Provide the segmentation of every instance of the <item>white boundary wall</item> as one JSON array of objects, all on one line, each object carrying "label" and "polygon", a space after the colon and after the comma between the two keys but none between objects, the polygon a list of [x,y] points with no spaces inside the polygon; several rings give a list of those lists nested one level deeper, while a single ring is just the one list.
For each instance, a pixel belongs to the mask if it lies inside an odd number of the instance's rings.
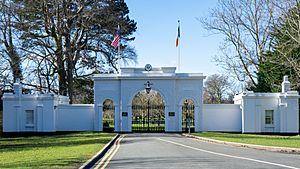
[{"label": "white boundary wall", "polygon": [[93,126],[94,118],[94,105],[92,104],[69,104],[65,105],[58,105],[56,111],[56,131],[92,131],[94,130]]},{"label": "white boundary wall", "polygon": [[242,126],[242,111],[239,104],[204,104],[203,107],[203,131],[213,131],[232,132],[241,132]]},{"label": "white boundary wall", "polygon": [[[102,131],[102,107],[104,99],[109,99],[113,100],[116,107],[115,114],[115,131],[131,131],[131,103],[132,99],[138,91],[144,90],[144,84],[147,80],[151,81],[153,90],[159,91],[162,95],[165,101],[166,132],[181,132],[182,117],[181,110],[185,99],[193,99],[195,106],[195,131],[212,131],[231,132],[254,133],[276,132],[277,133],[297,133],[299,128],[299,104],[298,106],[299,94],[295,91],[290,91],[289,83],[286,76],[282,85],[282,93],[262,93],[244,92],[234,98],[235,104],[202,104],[202,82],[205,77],[201,74],[193,74],[175,73],[175,68],[160,68],[152,72],[143,72],[142,69],[136,69],[136,74],[110,75],[101,75],[94,77],[95,83],[95,104],[84,105],[80,104],[68,104],[68,97],[51,94],[22,95],[22,87],[20,83],[14,83],[14,94],[10,93],[4,93],[3,100],[3,132],[44,132],[67,131]],[[272,123],[266,121],[266,112],[274,112],[267,116]],[[127,112],[129,116],[121,116],[121,112]],[[175,112],[175,116],[168,116],[168,112]],[[131,68],[126,70],[135,71],[135,69]]]}]

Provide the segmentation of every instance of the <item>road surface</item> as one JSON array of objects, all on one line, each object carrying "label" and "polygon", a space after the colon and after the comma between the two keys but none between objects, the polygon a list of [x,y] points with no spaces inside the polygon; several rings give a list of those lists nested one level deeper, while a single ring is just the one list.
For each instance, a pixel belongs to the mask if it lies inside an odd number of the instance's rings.
[{"label": "road surface", "polygon": [[300,168],[300,155],[294,154],[287,154],[275,152],[271,152],[246,148],[234,147],[226,145],[204,142],[191,138],[187,138],[177,134],[166,134],[160,133],[158,134],[143,133],[139,134],[130,134],[122,135],[121,137],[102,160],[98,162],[95,168],[123,169],[134,168],[160,168],[158,169],[167,168],[165,169],[194,168],[216,169],[225,168],[232,169],[263,168]]}]

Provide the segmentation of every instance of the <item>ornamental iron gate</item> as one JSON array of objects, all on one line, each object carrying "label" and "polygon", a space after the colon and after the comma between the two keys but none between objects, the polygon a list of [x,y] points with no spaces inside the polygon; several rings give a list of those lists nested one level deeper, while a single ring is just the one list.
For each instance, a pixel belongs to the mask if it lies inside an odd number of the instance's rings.
[{"label": "ornamental iron gate", "polygon": [[164,113],[165,107],[164,105],[153,105],[147,104],[149,105],[133,105],[132,108],[133,115],[132,124],[132,131],[135,132],[164,132],[165,130],[165,117]]},{"label": "ornamental iron gate", "polygon": [[195,131],[194,118],[194,114],[195,108],[194,104],[192,100],[186,100],[183,105],[182,108],[182,132],[189,132],[189,128],[191,133]]}]

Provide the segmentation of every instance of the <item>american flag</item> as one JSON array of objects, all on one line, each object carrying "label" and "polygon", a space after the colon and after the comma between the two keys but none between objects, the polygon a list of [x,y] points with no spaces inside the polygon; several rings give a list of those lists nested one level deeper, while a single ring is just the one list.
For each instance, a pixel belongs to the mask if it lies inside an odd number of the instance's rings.
[{"label": "american flag", "polygon": [[111,44],[114,48],[117,48],[118,47],[120,42],[120,37],[121,39],[119,32],[120,32],[120,28],[118,25],[118,29],[116,34]]}]

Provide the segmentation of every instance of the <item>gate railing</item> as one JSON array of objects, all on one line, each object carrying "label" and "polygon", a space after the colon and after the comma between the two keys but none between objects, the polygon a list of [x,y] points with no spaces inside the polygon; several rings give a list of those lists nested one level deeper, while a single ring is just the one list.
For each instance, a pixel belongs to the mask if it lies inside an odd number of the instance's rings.
[{"label": "gate railing", "polygon": [[165,106],[163,105],[155,105],[151,104],[153,105],[132,105],[132,114],[133,112],[132,119],[132,131],[137,132],[164,132],[165,130],[165,119],[164,114]]},{"label": "gate railing", "polygon": [[114,122],[115,106],[111,105],[104,105],[103,108],[103,112],[102,117],[103,117],[102,121],[103,125],[103,131],[108,132],[114,132]]},{"label": "gate railing", "polygon": [[195,127],[194,124],[195,124],[194,119],[194,114],[195,106],[193,105],[185,105],[187,106],[182,106],[182,131],[184,132],[188,132],[188,128],[189,126],[187,125],[190,125],[191,132],[194,132]]},{"label": "gate railing", "polygon": [[[133,105],[132,108],[132,110],[147,110],[148,109],[148,105]],[[163,105],[149,105],[149,109],[152,110],[164,110],[165,108],[165,106]]]},{"label": "gate railing", "polygon": [[154,121],[150,120],[149,124],[149,128],[148,125],[148,121],[146,120],[142,120],[143,119],[139,120],[132,120],[132,131],[137,132],[163,132],[165,128],[165,120],[158,120]]}]

